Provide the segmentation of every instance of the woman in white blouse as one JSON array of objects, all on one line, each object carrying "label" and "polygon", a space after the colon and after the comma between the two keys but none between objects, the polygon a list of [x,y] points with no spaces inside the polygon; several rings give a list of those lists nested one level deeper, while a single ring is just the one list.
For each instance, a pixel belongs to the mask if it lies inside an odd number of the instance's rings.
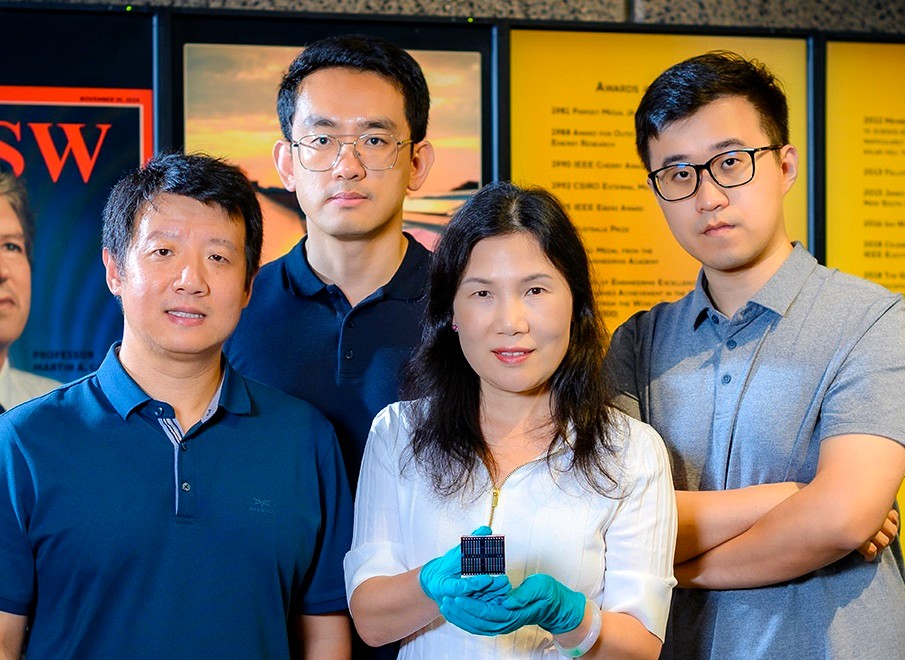
[{"label": "woman in white blouse", "polygon": [[[541,658],[557,653],[567,657],[658,657],[674,581],[672,570],[676,527],[675,500],[665,446],[653,429],[614,410],[601,368],[606,335],[596,309],[587,255],[578,233],[558,200],[546,191],[502,182],[486,186],[469,200],[451,220],[433,258],[423,342],[408,368],[405,390],[412,400],[389,405],[373,420],[357,492],[353,545],[344,562],[352,618],[361,637],[372,646],[402,640],[400,658]],[[460,536],[491,533],[505,536],[505,575],[460,576]]]}]

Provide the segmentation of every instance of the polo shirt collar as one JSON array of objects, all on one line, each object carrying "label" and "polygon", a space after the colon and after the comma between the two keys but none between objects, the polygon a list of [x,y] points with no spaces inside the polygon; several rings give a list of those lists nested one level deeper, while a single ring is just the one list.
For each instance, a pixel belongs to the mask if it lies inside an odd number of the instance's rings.
[{"label": "polo shirt collar", "polygon": [[708,294],[706,292],[706,283],[703,267],[698,274],[695,287],[691,295],[691,299],[690,308],[692,312],[693,325],[693,329],[697,330],[700,325],[710,314],[713,306]]},{"label": "polo shirt collar", "polygon": [[[102,391],[124,420],[134,411],[153,399],[136,383],[120,363],[117,355],[122,342],[116,342],[111,346],[96,373]],[[219,406],[234,414],[247,414],[251,412],[251,400],[244,380],[231,366],[226,358],[222,357],[224,374],[220,387]]]},{"label": "polo shirt collar", "polygon": [[[755,304],[772,311],[779,315],[784,316],[804,285],[807,279],[817,266],[817,261],[797,240],[793,245],[793,250],[774,275],[751,298],[747,304]],[[693,316],[693,326],[695,331],[711,312],[713,305],[706,291],[706,282],[703,268],[698,273],[696,285],[692,294],[691,305]]]},{"label": "polo shirt collar", "polygon": [[221,358],[224,372],[219,402],[219,406],[234,414],[241,415],[251,413],[252,409],[251,399],[245,381],[230,364],[224,354]]},{"label": "polo shirt collar", "polygon": [[[424,293],[426,278],[422,273],[427,268],[429,253],[410,234],[404,233],[408,246],[401,265],[388,283],[375,292],[385,298],[404,300],[418,299]],[[289,280],[294,294],[301,297],[313,297],[328,286],[313,271],[305,255],[306,235],[285,257]]]},{"label": "polo shirt collar", "polygon": [[150,396],[142,390],[121,365],[117,355],[122,342],[116,342],[111,346],[97,372],[97,378],[101,388],[105,395],[123,419],[127,418],[132,411],[151,400]]},{"label": "polo shirt collar", "polygon": [[312,297],[328,286],[319,279],[310,266],[305,255],[305,244],[307,240],[307,234],[284,256],[290,285],[294,294],[301,297]]},{"label": "polo shirt collar", "polygon": [[794,242],[792,252],[771,279],[758,291],[751,297],[751,302],[773,311],[782,317],[786,314],[804,286],[808,278],[818,266],[816,259],[798,242]]}]

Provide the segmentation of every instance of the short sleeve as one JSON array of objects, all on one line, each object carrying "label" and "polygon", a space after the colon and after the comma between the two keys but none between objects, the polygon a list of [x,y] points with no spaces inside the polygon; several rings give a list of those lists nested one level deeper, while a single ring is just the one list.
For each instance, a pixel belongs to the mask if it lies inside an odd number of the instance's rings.
[{"label": "short sleeve", "polygon": [[677,528],[676,502],[667,452],[663,441],[653,428],[636,420],[623,419],[628,433],[624,462],[624,495],[605,534],[606,549],[604,587],[602,609],[631,614],[660,639],[664,640],[672,590],[676,584],[673,573],[673,565]]},{"label": "short sleeve", "polygon": [[322,524],[317,540],[317,545],[305,583],[301,603],[301,614],[322,614],[345,610],[346,604],[342,565],[342,559],[351,544],[352,518],[352,499],[341,454],[333,429],[327,421],[323,419],[317,450],[317,475],[321,509]]},{"label": "short sleeve", "polygon": [[638,384],[638,353],[636,345],[638,341],[639,323],[642,312],[628,319],[614,332],[605,358],[604,371],[605,376],[609,381],[616,393],[615,405],[628,414],[636,418],[640,418],[640,411],[639,402],[641,389]]},{"label": "short sleeve", "polygon": [[857,322],[861,335],[852,345],[833,378],[821,405],[819,435],[820,440],[843,434],[863,434],[887,437],[905,445],[905,410],[898,397],[890,394],[905,392],[905,310],[901,297],[886,295],[868,308],[864,316]]},{"label": "short sleeve", "polygon": [[401,574],[410,568],[406,564],[396,491],[401,475],[399,452],[394,448],[407,446],[408,439],[400,412],[400,404],[393,404],[379,413],[373,422],[365,449],[355,503],[354,526],[352,546],[344,561],[346,592],[349,599],[358,586],[372,577]]},{"label": "short sleeve", "polygon": [[0,611],[21,615],[28,614],[34,595],[35,573],[35,560],[28,538],[28,529],[34,504],[34,490],[33,481],[26,461],[15,438],[15,433],[10,424],[0,421],[0,506]]}]

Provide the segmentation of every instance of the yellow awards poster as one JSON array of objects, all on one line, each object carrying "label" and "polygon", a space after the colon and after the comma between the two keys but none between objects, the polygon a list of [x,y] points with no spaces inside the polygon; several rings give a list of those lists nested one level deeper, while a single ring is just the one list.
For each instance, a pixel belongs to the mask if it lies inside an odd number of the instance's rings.
[{"label": "yellow awards poster", "polygon": [[807,243],[807,74],[807,49],[805,40],[722,36],[704,36],[513,30],[511,34],[511,110],[512,178],[516,183],[541,185],[559,196],[581,229],[596,270],[600,308],[610,332],[637,310],[647,309],[661,301],[677,299],[693,288],[698,266],[673,239],[659,209],[634,146],[634,112],[648,84],[666,68],[689,57],[716,49],[728,49],[762,61],[778,75],[789,98],[792,140],[802,156],[800,178],[786,200],[786,217],[790,238]]},{"label": "yellow awards poster", "polygon": [[827,265],[877,282],[896,292],[905,293],[905,90],[905,44],[829,42],[827,46],[826,87],[826,167]]},{"label": "yellow awards poster", "polygon": [[[905,44],[830,42],[827,46],[826,84],[826,265],[875,281],[896,292],[905,293],[905,90]],[[900,509],[905,508],[905,482],[899,492]]]}]

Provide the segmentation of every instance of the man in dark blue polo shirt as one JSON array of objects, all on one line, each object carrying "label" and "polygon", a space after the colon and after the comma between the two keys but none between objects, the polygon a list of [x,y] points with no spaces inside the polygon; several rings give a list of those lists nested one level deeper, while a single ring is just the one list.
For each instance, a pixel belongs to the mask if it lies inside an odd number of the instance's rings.
[{"label": "man in dark blue polo shirt", "polygon": [[295,192],[307,220],[307,236],[285,256],[263,267],[256,281],[256,293],[224,351],[240,372],[312,403],[326,415],[336,429],[353,489],[356,485],[362,454],[372,419],[385,405],[397,400],[398,372],[420,340],[428,251],[402,230],[405,192],[421,188],[433,162],[433,147],[425,140],[430,96],[421,68],[407,52],[381,39],[363,36],[341,36],[311,44],[292,62],[279,88],[278,109],[283,136],[274,147],[274,161],[286,189]]},{"label": "man in dark blue polo shirt", "polygon": [[297,647],[307,657],[349,657],[350,643],[341,560],[350,543],[351,501],[335,437],[328,421],[310,405],[240,376],[221,355],[221,348],[247,303],[260,257],[263,223],[252,185],[237,168],[207,157],[171,154],[158,157],[116,184],[104,212],[103,257],[109,289],[120,299],[124,315],[124,339],[112,347],[98,371],[3,415],[0,424],[0,657],[18,657],[27,623],[31,623],[28,656],[64,658],[281,658]]}]

